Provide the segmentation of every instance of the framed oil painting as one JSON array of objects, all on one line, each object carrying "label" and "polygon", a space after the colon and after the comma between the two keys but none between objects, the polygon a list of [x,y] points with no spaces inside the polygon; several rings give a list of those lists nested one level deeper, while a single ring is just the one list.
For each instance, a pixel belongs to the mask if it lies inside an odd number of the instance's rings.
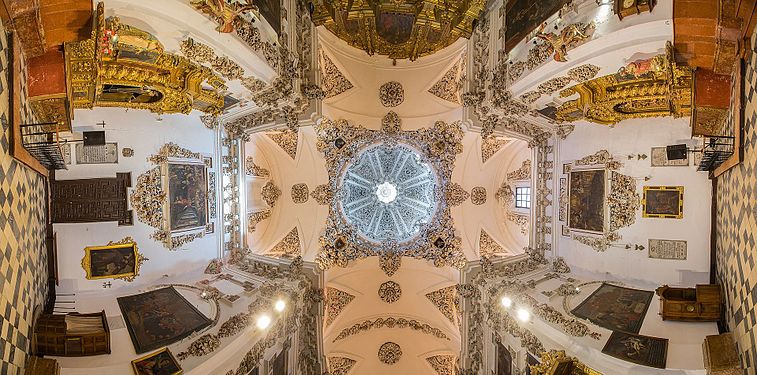
[{"label": "framed oil painting", "polygon": [[559,11],[569,0],[542,0],[538,1],[528,0],[512,0],[507,2],[506,15],[506,29],[505,40],[506,52],[510,52],[516,45],[535,29],[550,17]]},{"label": "framed oil painting", "polygon": [[606,169],[588,169],[586,170],[572,170],[569,175],[568,200],[568,223],[569,228],[580,231],[600,234],[605,232],[606,215],[605,200],[607,188]]},{"label": "framed oil painting", "polygon": [[144,353],[180,341],[188,336],[209,326],[213,322],[201,312],[191,303],[184,298],[174,287],[167,287],[129,296],[118,297],[117,302],[122,313],[137,354]]},{"label": "framed oil painting", "polygon": [[169,230],[173,233],[200,229],[204,230],[207,223],[207,186],[206,167],[203,162],[171,162],[167,163],[168,192]]},{"label": "framed oil painting", "polygon": [[642,216],[646,218],[666,218],[681,219],[683,216],[683,204],[684,186],[645,186],[643,191],[642,208]]},{"label": "framed oil painting", "polygon": [[86,279],[91,280],[104,279],[108,278],[115,279],[122,279],[126,281],[133,281],[139,273],[139,268],[145,259],[138,251],[137,245],[131,238],[127,238],[116,243],[112,242],[104,246],[85,247],[85,254],[81,263],[83,268],[86,273]]},{"label": "framed oil painting", "polygon": [[168,348],[163,348],[163,349],[132,361],[132,367],[136,375],[176,375],[183,374],[183,370],[173,355]]},{"label": "framed oil painting", "polygon": [[599,326],[615,331],[621,331],[633,333],[638,333],[641,328],[646,314],[655,292],[634,289],[603,283],[598,289],[571,311],[576,316],[588,320]]},{"label": "framed oil painting", "polygon": [[603,353],[622,360],[645,366],[665,369],[667,355],[668,339],[640,335],[621,332],[613,332],[609,339],[602,350]]}]

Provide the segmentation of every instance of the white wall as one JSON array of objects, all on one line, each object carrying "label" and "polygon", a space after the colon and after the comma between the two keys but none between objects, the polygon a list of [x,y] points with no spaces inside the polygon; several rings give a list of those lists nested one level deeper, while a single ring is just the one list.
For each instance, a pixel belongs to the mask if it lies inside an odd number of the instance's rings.
[{"label": "white wall", "polygon": [[[146,159],[158,151],[163,144],[173,142],[192,151],[214,156],[214,168],[218,173],[220,161],[215,156],[216,133],[206,128],[200,121],[198,111],[188,115],[179,114],[158,116],[147,111],[112,108],[97,108],[93,110],[77,110],[75,114],[74,129],[77,139],[81,139],[81,130],[104,130],[95,123],[105,121],[106,142],[118,142],[118,164],[77,165],[73,154],[73,164],[69,165],[69,169],[56,172],[56,180],[110,177],[115,177],[116,173],[130,172],[132,184],[129,194],[133,191],[138,176],[156,166]],[[118,226],[117,222],[77,224],[55,224],[53,229],[57,232],[59,277],[61,284],[58,291],[77,291],[101,289],[103,281],[111,281],[114,289],[130,284],[121,280],[85,280],[85,272],[80,263],[83,256],[85,247],[105,245],[110,241],[117,241],[129,235],[135,240],[141,253],[147,258],[140,270],[140,276],[131,284],[149,284],[163,275],[174,275],[192,269],[206,266],[208,261],[219,254],[217,235],[222,227],[216,222],[215,234],[208,234],[174,251],[170,251],[157,241],[149,237],[156,229],[139,221],[135,212],[133,226]],[[122,147],[134,148],[134,156],[128,158],[121,155]],[[220,172],[216,186],[220,189]],[[75,148],[72,144],[72,154]]]},{"label": "white wall", "polygon": [[[578,123],[574,132],[565,140],[559,143],[559,155],[556,169],[562,171],[562,165],[592,154],[604,148],[624,164],[618,172],[634,177],[652,176],[649,181],[637,180],[637,191],[642,197],[643,186],[685,186],[683,219],[641,218],[641,210],[637,211],[635,224],[617,231],[622,237],[619,243],[640,244],[648,248],[648,239],[686,240],[688,244],[688,255],[686,260],[664,260],[648,258],[648,249],[638,251],[615,248],[599,253],[587,246],[560,235],[560,227],[555,228],[554,234],[558,240],[557,255],[565,257],[573,268],[604,274],[609,278],[644,281],[656,284],[683,285],[692,286],[697,283],[709,283],[710,249],[711,183],[706,172],[697,172],[692,160],[688,167],[651,167],[651,148],[680,143],[690,138],[689,118],[675,119],[669,117],[649,119],[627,120],[620,123],[614,128],[583,122]],[[647,154],[647,160],[627,160],[629,154]],[[559,190],[555,186],[555,204]],[[568,175],[556,176],[555,181]]]}]

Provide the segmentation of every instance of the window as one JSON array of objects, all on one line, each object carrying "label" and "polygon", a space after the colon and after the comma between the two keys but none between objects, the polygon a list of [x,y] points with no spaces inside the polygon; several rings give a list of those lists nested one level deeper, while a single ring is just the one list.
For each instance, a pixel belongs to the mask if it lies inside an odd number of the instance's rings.
[{"label": "window", "polygon": [[515,196],[515,208],[521,208],[530,209],[531,205],[531,187],[516,187]]}]

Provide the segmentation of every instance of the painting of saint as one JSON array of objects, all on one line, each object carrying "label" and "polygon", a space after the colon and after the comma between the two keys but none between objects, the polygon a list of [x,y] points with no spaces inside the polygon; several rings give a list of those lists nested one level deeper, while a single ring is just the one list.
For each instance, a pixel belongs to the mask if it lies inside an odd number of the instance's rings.
[{"label": "painting of saint", "polygon": [[82,261],[82,266],[86,273],[86,278],[90,280],[109,278],[131,281],[138,275],[140,265],[145,259],[138,252],[136,244],[128,238],[121,242],[104,246],[94,246],[85,248],[85,255]]},{"label": "painting of saint", "polygon": [[127,325],[128,330],[137,353],[143,353],[178,341],[210,325],[211,321],[182,296],[174,287],[167,287],[139,294],[116,298]]},{"label": "painting of saint", "polygon": [[183,371],[169,349],[165,348],[164,349],[133,361],[132,364],[135,374],[140,375],[178,375],[183,373]]},{"label": "painting of saint", "polygon": [[603,283],[596,291],[572,311],[574,315],[588,320],[600,326],[611,330],[638,333],[641,327],[650,303],[654,294],[653,292],[622,287]]},{"label": "painting of saint", "polygon": [[680,186],[659,187],[651,186],[644,186],[644,198],[642,202],[643,208],[643,217],[672,218],[683,218],[683,195],[684,187]]},{"label": "painting of saint", "polygon": [[168,163],[168,191],[170,207],[170,231],[176,231],[187,230],[204,227],[207,221],[207,187],[205,166],[202,164],[182,164]]},{"label": "painting of saint", "polygon": [[378,35],[389,43],[397,45],[405,43],[410,39],[415,21],[415,16],[410,14],[388,13],[380,13],[376,21],[376,31]]},{"label": "painting of saint", "polygon": [[163,94],[159,91],[146,86],[144,87],[140,87],[116,84],[103,84],[102,91],[98,97],[98,101],[103,102],[132,103],[141,103],[146,104],[158,102],[163,98]]},{"label": "painting of saint", "polygon": [[522,40],[550,17],[555,14],[567,3],[572,0],[542,0],[538,1],[528,0],[512,0],[507,3],[506,16],[506,33],[505,37],[506,53],[511,50]]},{"label": "painting of saint", "polygon": [[666,339],[622,332],[613,332],[602,351],[602,353],[612,356],[619,359],[649,367],[666,368],[666,362],[668,339]]},{"label": "painting of saint", "polygon": [[568,209],[569,227],[573,229],[599,233],[603,233],[605,226],[605,206],[606,180],[605,169],[599,170],[576,170],[570,172],[569,185],[569,205]]}]

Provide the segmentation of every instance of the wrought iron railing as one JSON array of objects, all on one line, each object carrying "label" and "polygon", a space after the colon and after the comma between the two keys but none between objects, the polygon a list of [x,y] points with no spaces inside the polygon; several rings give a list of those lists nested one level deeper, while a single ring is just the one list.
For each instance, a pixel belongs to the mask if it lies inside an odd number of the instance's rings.
[{"label": "wrought iron railing", "polygon": [[62,146],[66,141],[61,142],[59,133],[60,129],[60,124],[55,121],[50,123],[28,124],[20,125],[23,146],[30,154],[49,170],[63,169],[67,169],[63,154]]},{"label": "wrought iron railing", "polygon": [[716,169],[733,155],[735,144],[735,138],[731,136],[714,136],[712,137],[705,137],[702,153],[703,153],[701,161],[698,168],[698,171],[712,171]]}]

